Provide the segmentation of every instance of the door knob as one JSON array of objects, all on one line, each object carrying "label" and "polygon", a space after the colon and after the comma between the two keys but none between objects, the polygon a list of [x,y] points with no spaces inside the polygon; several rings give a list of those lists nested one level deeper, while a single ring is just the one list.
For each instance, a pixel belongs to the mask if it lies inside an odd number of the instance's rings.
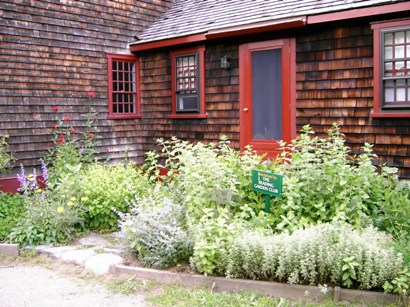
[{"label": "door knob", "polygon": [[244,112],[248,112],[248,108],[244,108],[243,110]]}]

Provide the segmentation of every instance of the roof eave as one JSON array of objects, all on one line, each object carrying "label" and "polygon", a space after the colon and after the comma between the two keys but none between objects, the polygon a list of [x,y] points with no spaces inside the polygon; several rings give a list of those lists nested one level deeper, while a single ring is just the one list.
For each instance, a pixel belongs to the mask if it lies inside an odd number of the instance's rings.
[{"label": "roof eave", "polygon": [[340,20],[357,18],[405,11],[409,11],[409,7],[408,2],[401,2],[399,3],[354,9],[338,12],[306,16],[301,16],[290,18],[267,21],[229,27],[212,30],[202,33],[189,35],[178,37],[161,39],[161,40],[135,42],[130,44],[130,48],[131,52],[139,52],[193,43],[203,42],[209,40],[233,37],[243,35],[254,34],[277,30],[281,30],[302,27],[308,24],[316,24]]}]

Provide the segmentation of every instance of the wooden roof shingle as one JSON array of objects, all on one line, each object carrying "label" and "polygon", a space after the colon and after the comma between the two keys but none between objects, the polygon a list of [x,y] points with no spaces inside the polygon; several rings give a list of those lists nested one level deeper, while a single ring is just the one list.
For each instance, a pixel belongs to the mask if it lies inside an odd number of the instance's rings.
[{"label": "wooden roof shingle", "polygon": [[409,10],[410,8],[410,1],[406,0],[179,0],[166,12],[148,27],[139,36],[139,40],[131,44],[138,44],[204,33],[211,31],[224,29],[229,27],[249,25],[257,23],[284,19],[297,17],[317,15],[378,6],[402,2],[409,2]]}]

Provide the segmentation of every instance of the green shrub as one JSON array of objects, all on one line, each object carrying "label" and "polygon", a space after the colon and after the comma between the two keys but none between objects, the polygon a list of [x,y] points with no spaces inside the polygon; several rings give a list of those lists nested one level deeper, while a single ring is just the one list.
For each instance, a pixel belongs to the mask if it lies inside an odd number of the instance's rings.
[{"label": "green shrub", "polygon": [[140,199],[137,198],[131,213],[123,216],[123,221],[121,225],[122,230],[125,235],[125,239],[129,250],[148,267],[165,268],[176,265],[182,262],[187,262],[192,254],[192,241],[183,225],[184,223],[185,211],[181,205],[175,204],[169,200],[164,200],[161,204],[151,197],[147,196]]},{"label": "green shrub", "polygon": [[126,199],[133,199],[136,194],[144,195],[152,185],[142,171],[130,165],[119,164],[110,166],[98,163],[94,163],[85,168],[81,181],[77,183],[87,198],[83,203],[87,211],[86,218],[86,224],[91,230],[108,231],[118,230],[118,217],[112,209],[125,213],[129,211],[130,207]]},{"label": "green shrub", "polygon": [[18,194],[11,195],[6,193],[0,192],[0,241],[4,241],[4,240],[11,231],[12,228],[16,225],[18,220],[24,211],[24,201],[25,203],[24,197]]},{"label": "green shrub", "polygon": [[292,234],[266,235],[253,231],[244,231],[242,235],[233,238],[229,245],[228,252],[224,261],[226,265],[226,274],[230,276],[269,280],[275,280],[292,284],[305,284],[314,285],[323,284],[344,286],[349,288],[372,289],[381,289],[385,281],[391,281],[400,274],[404,267],[402,258],[390,246],[388,237],[374,228],[370,227],[360,231],[354,230],[350,225],[342,224],[322,224],[302,230],[297,230]]},{"label": "green shrub", "polygon": [[[365,144],[360,155],[351,157],[349,148],[345,144],[345,140],[338,126],[334,125],[328,132],[328,138],[313,137],[313,133],[309,126],[305,126],[299,138],[290,144],[282,144],[282,152],[280,157],[276,162],[271,164],[270,169],[284,176],[283,189],[283,197],[272,199],[271,212],[274,223],[272,227],[279,231],[287,229],[291,231],[308,226],[312,224],[339,221],[348,223],[359,229],[365,225],[372,223],[371,216],[377,225],[386,225],[392,214],[387,214],[388,210],[409,205],[401,205],[401,198],[394,192],[399,182],[395,174],[397,170],[385,167],[381,168],[381,174],[378,174],[376,167],[372,165],[373,154],[371,145]],[[410,225],[407,221],[401,221],[405,228]],[[397,216],[393,223],[401,217]]]},{"label": "green shrub", "polygon": [[[196,144],[190,144],[172,137],[171,141],[158,140],[159,145],[162,147],[162,156],[165,160],[164,167],[170,169],[171,184],[178,194],[182,196],[180,200],[185,206],[189,217],[191,220],[187,223],[196,223],[203,215],[203,209],[219,206],[227,207],[232,212],[240,212],[243,204],[247,203],[250,194],[255,195],[251,190],[251,170],[261,161],[262,157],[257,155],[249,149],[241,153],[229,147],[229,143],[224,137],[219,144],[210,144],[206,145],[200,142]],[[159,156],[151,153],[150,152],[148,162],[152,164],[150,169],[158,169],[159,165],[157,164]],[[161,178],[169,182],[166,178]]]}]

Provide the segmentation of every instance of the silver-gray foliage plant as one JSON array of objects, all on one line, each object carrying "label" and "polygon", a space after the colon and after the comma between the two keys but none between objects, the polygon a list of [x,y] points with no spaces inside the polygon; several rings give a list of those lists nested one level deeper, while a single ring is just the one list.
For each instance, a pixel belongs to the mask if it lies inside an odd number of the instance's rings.
[{"label": "silver-gray foliage plant", "polygon": [[[228,276],[280,281],[292,284],[308,284],[313,285],[324,284],[345,286],[363,289],[381,289],[385,281],[390,281],[400,274],[403,267],[402,256],[387,246],[389,240],[388,236],[372,227],[367,228],[361,231],[355,230],[348,224],[322,224],[305,229],[297,230],[293,234],[286,233],[275,235],[267,235],[252,231],[246,231],[240,236],[234,238],[230,245],[229,251],[226,257],[226,272]],[[351,282],[350,286],[345,281]]]},{"label": "silver-gray foliage plant", "polygon": [[153,196],[145,196],[132,202],[134,207],[129,214],[122,215],[123,220],[120,224],[128,249],[146,266],[157,268],[164,268],[176,265],[182,262],[187,262],[192,254],[193,250],[193,243],[187,232],[183,226],[185,211],[183,206],[175,203],[168,199],[163,200],[159,205]]}]

